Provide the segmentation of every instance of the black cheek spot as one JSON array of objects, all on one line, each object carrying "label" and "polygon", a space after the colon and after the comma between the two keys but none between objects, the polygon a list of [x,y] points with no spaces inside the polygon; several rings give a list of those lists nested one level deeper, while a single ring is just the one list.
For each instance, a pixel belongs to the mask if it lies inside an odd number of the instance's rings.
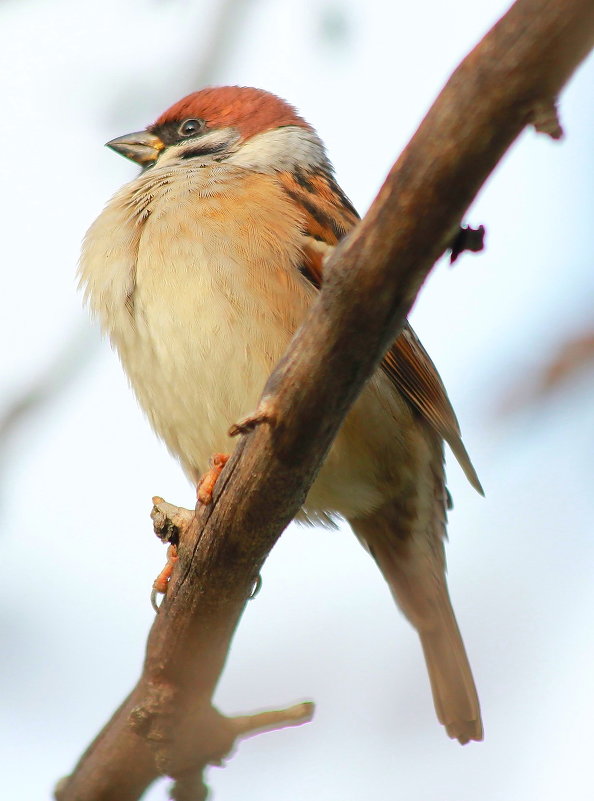
[{"label": "black cheek spot", "polygon": [[181,159],[189,159],[197,157],[211,155],[223,152],[227,147],[226,143],[221,143],[215,146],[210,145],[208,146],[198,144],[194,147],[186,149],[181,155]]}]

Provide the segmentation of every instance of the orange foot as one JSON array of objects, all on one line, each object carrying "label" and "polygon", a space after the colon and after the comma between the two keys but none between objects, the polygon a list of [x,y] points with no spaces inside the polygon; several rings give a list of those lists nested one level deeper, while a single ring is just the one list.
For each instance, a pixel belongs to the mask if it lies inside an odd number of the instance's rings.
[{"label": "orange foot", "polygon": [[213,491],[218,478],[229,458],[228,454],[217,453],[212,456],[210,469],[200,478],[197,487],[197,500],[204,505],[211,503]]},{"label": "orange foot", "polygon": [[172,573],[174,565],[178,558],[177,551],[177,546],[170,544],[167,550],[167,562],[165,566],[153,583],[151,595],[151,604],[157,613],[158,607],[156,600],[158,594],[166,595],[168,586]]}]

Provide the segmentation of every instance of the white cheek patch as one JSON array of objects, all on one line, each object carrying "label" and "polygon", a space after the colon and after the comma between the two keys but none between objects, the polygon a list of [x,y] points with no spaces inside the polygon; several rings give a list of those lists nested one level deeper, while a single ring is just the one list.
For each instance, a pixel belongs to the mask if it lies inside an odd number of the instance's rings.
[{"label": "white cheek patch", "polygon": [[278,171],[292,171],[297,167],[308,169],[315,169],[323,166],[326,170],[330,167],[323,144],[315,132],[296,126],[287,126],[255,135],[240,146],[238,150],[227,159],[228,163],[260,172],[271,173]]}]

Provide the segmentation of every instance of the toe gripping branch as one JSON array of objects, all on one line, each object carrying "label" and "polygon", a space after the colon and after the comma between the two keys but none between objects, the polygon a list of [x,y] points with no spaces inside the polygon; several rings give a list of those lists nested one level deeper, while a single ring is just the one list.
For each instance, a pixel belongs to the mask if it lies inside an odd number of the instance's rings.
[{"label": "toe gripping branch", "polygon": [[194,511],[175,506],[156,495],[153,499],[153,508],[151,512],[155,534],[162,542],[170,544],[167,550],[167,561],[165,566],[153,583],[151,594],[151,603],[156,613],[159,608],[157,601],[158,595],[165,595],[167,590],[174,566],[178,558],[177,551],[180,535],[180,531],[186,529],[194,518]]},{"label": "toe gripping branch", "polygon": [[[153,583],[150,598],[155,614],[159,611],[158,595],[166,595],[174,566],[178,559],[178,547],[181,533],[187,530],[194,518],[196,512],[169,503],[159,496],[154,496],[151,514],[155,535],[164,543],[168,543],[166,564]],[[262,585],[262,580],[259,574],[248,600],[254,599],[258,594]],[[226,457],[218,472],[220,473],[228,457]]]}]

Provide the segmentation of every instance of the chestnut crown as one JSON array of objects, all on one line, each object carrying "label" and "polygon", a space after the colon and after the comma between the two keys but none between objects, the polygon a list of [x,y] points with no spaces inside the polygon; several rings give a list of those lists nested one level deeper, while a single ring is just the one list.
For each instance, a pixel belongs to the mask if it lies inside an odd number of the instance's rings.
[{"label": "chestnut crown", "polygon": [[173,105],[158,118],[147,130],[159,136],[166,145],[172,144],[206,131],[229,127],[233,127],[238,130],[243,141],[259,133],[286,126],[297,126],[313,132],[312,127],[299,115],[293,106],[271,93],[251,87],[225,86],[224,87],[208,88],[190,94]]}]

